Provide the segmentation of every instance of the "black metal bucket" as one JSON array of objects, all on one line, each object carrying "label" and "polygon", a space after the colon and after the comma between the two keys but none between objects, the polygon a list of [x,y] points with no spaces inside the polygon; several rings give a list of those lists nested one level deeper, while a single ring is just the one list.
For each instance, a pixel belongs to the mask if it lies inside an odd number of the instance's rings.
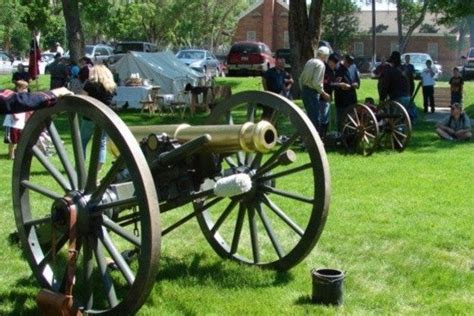
[{"label": "black metal bucket", "polygon": [[343,281],[345,277],[345,273],[342,271],[334,269],[322,268],[324,269],[314,269],[311,271],[312,277],[312,302],[317,304],[332,305],[342,305],[343,301]]}]

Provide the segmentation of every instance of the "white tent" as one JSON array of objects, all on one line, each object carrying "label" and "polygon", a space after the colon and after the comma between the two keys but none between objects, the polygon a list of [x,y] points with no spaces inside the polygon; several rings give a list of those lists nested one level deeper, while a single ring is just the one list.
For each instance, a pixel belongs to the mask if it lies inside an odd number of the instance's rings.
[{"label": "white tent", "polygon": [[183,90],[185,85],[189,83],[195,87],[204,76],[200,73],[193,70],[177,59],[173,53],[169,52],[148,53],[142,52],[130,52],[125,55],[115,64],[111,66],[113,72],[118,74],[121,81],[131,77],[132,74],[139,74],[140,78],[147,79],[151,85],[156,85],[160,86],[160,94],[176,94]]}]

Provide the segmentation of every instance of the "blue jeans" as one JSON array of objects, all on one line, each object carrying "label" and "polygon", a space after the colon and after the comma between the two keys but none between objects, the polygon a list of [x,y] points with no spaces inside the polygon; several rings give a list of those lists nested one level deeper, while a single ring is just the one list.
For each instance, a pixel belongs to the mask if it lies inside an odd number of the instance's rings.
[{"label": "blue jeans", "polygon": [[[95,127],[95,123],[89,120],[82,119],[80,129],[82,145],[83,149],[84,157],[86,157],[86,151],[87,145],[93,134]],[[99,163],[104,164],[106,159],[106,154],[107,136],[104,131],[102,131],[101,140],[100,138],[99,159]]]},{"label": "blue jeans", "polygon": [[407,111],[409,115],[411,121],[414,122],[416,119],[417,115],[416,108],[414,105],[415,104],[410,104],[410,102],[411,98],[408,96],[404,96],[396,99],[393,101],[399,102]]},{"label": "blue jeans", "polygon": [[301,93],[302,98],[305,109],[308,116],[318,132],[319,134],[321,131],[321,125],[327,123],[328,119],[328,113],[329,103],[320,101],[320,94],[316,90],[303,86]]}]

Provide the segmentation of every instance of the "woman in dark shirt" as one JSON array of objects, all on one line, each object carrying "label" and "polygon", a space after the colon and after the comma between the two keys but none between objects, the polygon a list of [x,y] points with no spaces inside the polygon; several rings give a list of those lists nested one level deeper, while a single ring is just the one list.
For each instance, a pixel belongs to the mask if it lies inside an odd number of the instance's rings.
[{"label": "woman in dark shirt", "polygon": [[[90,96],[109,106],[110,106],[116,90],[116,85],[113,79],[113,76],[109,69],[103,65],[95,65],[91,70],[89,79],[86,82],[83,89],[85,94]],[[86,158],[86,147],[95,129],[95,125],[91,120],[86,117],[84,117],[81,124],[81,137],[84,155]],[[107,138],[106,134],[102,132],[99,155],[99,170],[105,162],[106,156],[106,148]]]}]

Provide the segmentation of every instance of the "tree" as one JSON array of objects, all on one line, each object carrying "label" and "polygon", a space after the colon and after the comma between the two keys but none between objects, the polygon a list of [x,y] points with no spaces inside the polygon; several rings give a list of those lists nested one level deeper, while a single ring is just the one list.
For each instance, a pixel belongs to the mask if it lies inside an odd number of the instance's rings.
[{"label": "tree", "polygon": [[[290,48],[292,64],[292,73],[294,78],[298,78],[307,60],[314,57],[319,44],[321,29],[321,17],[323,6],[323,0],[312,0],[308,9],[305,0],[291,0],[289,6],[289,32]],[[295,85],[296,91],[294,91],[294,95],[296,98],[299,94],[298,85]]]},{"label": "tree", "polygon": [[439,13],[438,23],[444,24],[450,26],[454,26],[459,27],[461,24],[460,35],[460,46],[464,41],[465,29],[470,35],[470,46],[474,48],[474,1],[454,0],[438,0],[431,3],[430,10],[435,13]]},{"label": "tree", "polygon": [[68,41],[68,45],[70,53],[70,58],[73,62],[77,62],[84,54],[84,38],[81,25],[79,10],[79,0],[62,0],[64,17],[66,26],[66,36]]},{"label": "tree", "polygon": [[399,51],[404,53],[409,41],[411,36],[415,29],[419,27],[423,22],[431,0],[422,0],[418,1],[410,0],[396,0],[397,10],[397,22],[399,42]]},{"label": "tree", "polygon": [[352,38],[356,35],[358,29],[359,21],[355,14],[360,11],[355,3],[351,0],[333,0],[326,3],[323,10],[322,20],[324,39],[330,42],[334,50],[339,51],[348,50]]}]

